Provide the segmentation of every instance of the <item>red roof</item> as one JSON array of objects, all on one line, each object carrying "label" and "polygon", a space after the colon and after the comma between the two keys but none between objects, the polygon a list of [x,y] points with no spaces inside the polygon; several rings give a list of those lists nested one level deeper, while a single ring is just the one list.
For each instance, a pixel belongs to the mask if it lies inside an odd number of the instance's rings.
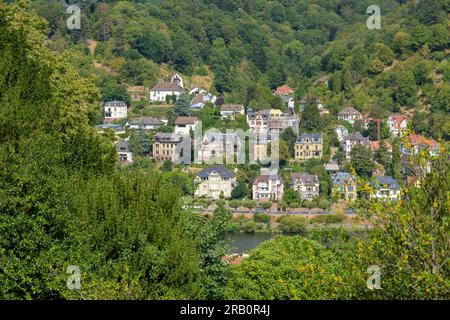
[{"label": "red roof", "polygon": [[196,117],[192,117],[180,116],[182,117],[177,117],[175,121],[175,125],[194,125],[198,120],[198,118]]},{"label": "red roof", "polygon": [[406,116],[401,114],[393,114],[389,117],[393,120],[394,124],[394,126],[396,129],[400,129],[401,128],[401,124],[404,120],[408,121],[410,119]]},{"label": "red roof", "polygon": [[158,83],[149,91],[176,91],[180,92],[183,91],[183,87],[182,89],[178,84],[174,83],[166,82],[160,82],[162,83]]},{"label": "red roof", "polygon": [[426,145],[430,148],[437,148],[439,145],[437,141],[431,138],[427,138],[421,135],[410,135],[407,137],[409,142],[413,145]]},{"label": "red roof", "polygon": [[279,87],[275,90],[275,94],[280,95],[287,95],[291,94],[295,92],[296,91],[287,85],[282,85],[284,86]]},{"label": "red roof", "polygon": [[196,104],[205,102],[204,101],[204,95],[200,93],[196,95],[193,99],[191,103],[192,104]]}]

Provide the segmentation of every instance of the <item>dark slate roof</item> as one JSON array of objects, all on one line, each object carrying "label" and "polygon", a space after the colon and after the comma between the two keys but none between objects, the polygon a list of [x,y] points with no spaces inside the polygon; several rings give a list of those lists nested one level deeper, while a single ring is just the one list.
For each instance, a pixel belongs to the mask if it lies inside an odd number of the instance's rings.
[{"label": "dark slate roof", "polygon": [[360,132],[355,132],[348,134],[345,139],[347,140],[360,141],[365,141],[369,139],[365,138],[364,138]]},{"label": "dark slate roof", "polygon": [[322,134],[320,133],[305,133],[298,137],[297,143],[298,142],[299,142],[303,143],[305,139],[309,138],[312,142],[316,143],[320,143],[322,140]]},{"label": "dark slate roof", "polygon": [[292,183],[295,183],[296,180],[301,180],[304,185],[314,185],[318,183],[319,183],[319,179],[317,175],[313,175],[306,173],[292,173]]},{"label": "dark slate roof", "polygon": [[159,142],[168,143],[173,142],[177,143],[181,141],[182,139],[181,137],[173,133],[158,133],[154,136],[154,140],[155,142]]},{"label": "dark slate roof", "polygon": [[378,190],[382,188],[382,186],[386,186],[390,189],[393,190],[398,190],[400,189],[400,185],[398,183],[396,179],[395,179],[390,176],[380,176],[376,177],[373,177],[370,182],[370,185],[374,187]]},{"label": "dark slate roof", "polygon": [[150,117],[140,117],[132,120],[131,123],[133,125],[142,125],[140,124],[147,125],[164,125],[164,122],[159,119]]},{"label": "dark slate roof", "polygon": [[108,101],[105,103],[105,107],[127,107],[126,103],[123,101]]},{"label": "dark slate roof", "polygon": [[122,152],[131,152],[131,150],[129,142],[124,140],[118,140],[115,146],[117,151]]},{"label": "dark slate roof", "polygon": [[111,129],[115,131],[122,131],[125,129],[121,126],[116,124],[108,123],[104,123],[96,126],[98,127],[96,128],[101,129]]},{"label": "dark slate roof", "polygon": [[197,176],[202,178],[206,178],[213,172],[217,172],[221,177],[226,178],[231,178],[236,176],[235,172],[228,169],[222,165],[214,165],[214,166],[206,168],[200,171],[197,175]]},{"label": "dark slate roof", "polygon": [[356,180],[356,178],[355,176],[351,176],[349,173],[345,172],[339,172],[335,174],[332,179],[332,183],[336,185],[340,185],[341,186],[345,184],[345,182],[351,179]]}]

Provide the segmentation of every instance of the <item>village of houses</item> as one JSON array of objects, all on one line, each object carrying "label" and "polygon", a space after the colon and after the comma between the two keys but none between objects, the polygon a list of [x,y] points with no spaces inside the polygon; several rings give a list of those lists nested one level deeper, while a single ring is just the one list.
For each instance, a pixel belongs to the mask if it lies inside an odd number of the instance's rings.
[{"label": "village of houses", "polygon": [[[142,87],[130,87],[128,91],[133,101],[147,101],[150,108],[154,105],[168,101],[168,97],[177,99],[182,95],[188,95],[191,102],[190,108],[194,111],[200,110],[209,104],[220,110],[220,115],[224,121],[233,121],[238,117],[244,117],[251,132],[258,138],[250,145],[253,162],[268,158],[272,137],[277,137],[289,127],[297,136],[294,148],[294,155],[284,170],[288,171],[287,179],[282,179],[280,172],[267,166],[261,165],[260,173],[248,187],[251,191],[251,199],[256,204],[268,202],[272,205],[266,207],[266,213],[336,213],[338,206],[334,205],[327,210],[311,207],[307,210],[300,208],[282,208],[280,204],[287,189],[296,191],[304,204],[321,196],[320,179],[318,175],[295,170],[293,164],[306,162],[313,159],[321,162],[331,180],[333,198],[341,203],[345,213],[351,214],[351,203],[358,198],[357,187],[358,177],[345,166],[333,160],[333,155],[339,148],[345,156],[344,163],[352,161],[352,149],[357,145],[362,145],[374,152],[384,143],[388,153],[392,153],[392,138],[403,137],[408,144],[399,144],[405,181],[398,181],[377,168],[373,173],[369,184],[375,189],[371,196],[389,201],[395,201],[400,195],[401,186],[412,182],[415,177],[408,177],[407,156],[425,149],[432,155],[439,151],[439,145],[435,140],[418,135],[408,133],[409,117],[400,113],[392,114],[386,119],[371,119],[350,106],[344,108],[336,115],[338,124],[333,127],[341,147],[331,147],[331,156],[329,161],[325,161],[324,156],[325,143],[323,133],[319,132],[310,133],[300,132],[301,112],[309,102],[307,97],[298,101],[294,98],[295,91],[286,84],[273,91],[273,95],[278,95],[286,105],[283,111],[275,109],[253,111],[250,107],[241,104],[217,103],[220,99],[201,87],[185,88],[182,77],[173,73],[169,78],[159,82],[149,89]],[[157,165],[165,162],[180,163],[183,139],[190,137],[202,120],[193,116],[179,116],[174,120],[172,133],[160,129],[168,126],[168,117],[131,117],[129,113],[130,106],[123,101],[107,101],[104,105],[104,122],[96,127],[101,133],[111,129],[117,136],[116,149],[122,165],[134,163],[135,154],[128,138],[130,131],[152,133],[148,155]],[[213,200],[231,198],[233,189],[240,183],[238,177],[239,165],[229,166],[224,158],[235,153],[240,146],[240,140],[224,133],[205,133],[200,144],[196,146],[191,158],[196,160],[194,164],[184,164],[185,168],[195,167],[195,177],[192,182],[195,186],[194,198],[207,198]],[[367,128],[371,121],[377,122],[378,128],[377,139],[372,141],[357,131],[349,132],[348,127],[360,122]],[[317,107],[321,117],[331,116],[325,105],[316,100],[312,102]],[[390,139],[380,140],[380,122],[384,122],[390,132]],[[261,208],[254,207],[255,212],[261,212]]]}]

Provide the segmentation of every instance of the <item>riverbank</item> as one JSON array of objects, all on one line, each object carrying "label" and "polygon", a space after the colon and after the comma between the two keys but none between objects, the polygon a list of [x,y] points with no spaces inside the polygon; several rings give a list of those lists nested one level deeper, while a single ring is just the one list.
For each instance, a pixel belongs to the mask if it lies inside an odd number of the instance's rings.
[{"label": "riverbank", "polygon": [[341,228],[345,230],[365,230],[366,226],[362,224],[355,224],[354,215],[281,215],[259,214],[258,215],[240,214],[234,214],[230,225],[227,229],[227,232],[242,233],[303,233],[311,229],[326,228]]}]

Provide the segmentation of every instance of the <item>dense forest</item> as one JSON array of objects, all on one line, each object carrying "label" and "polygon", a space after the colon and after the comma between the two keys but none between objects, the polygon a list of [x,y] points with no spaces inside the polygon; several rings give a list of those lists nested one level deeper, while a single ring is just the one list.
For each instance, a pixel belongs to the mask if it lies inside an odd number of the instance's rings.
[{"label": "dense forest", "polygon": [[[97,82],[105,97],[111,97],[111,90],[124,97],[124,90],[120,86],[136,84],[152,85],[165,76],[169,70],[180,72],[193,79],[204,76],[210,81],[202,82],[208,89],[225,95],[226,101],[239,103],[259,109],[281,105],[272,94],[272,89],[285,83],[295,88],[297,97],[320,98],[334,114],[349,105],[374,117],[385,117],[388,113],[402,110],[413,117],[413,131],[428,133],[437,138],[448,138],[450,134],[449,108],[450,92],[449,86],[450,68],[448,61],[449,36],[447,15],[450,9],[450,2],[446,0],[414,1],[383,0],[378,3],[381,10],[381,30],[369,30],[366,25],[368,15],[366,11],[371,2],[358,0],[250,1],[204,1],[198,0],[182,1],[81,1],[81,30],[67,30],[64,2],[37,0],[32,3],[32,10],[49,21],[48,35],[51,40],[50,47],[55,50],[72,52],[72,61],[84,75],[98,74]],[[314,86],[316,80],[325,75],[329,86]],[[97,41],[93,55],[89,54],[87,39]],[[98,67],[93,66],[94,59]]]},{"label": "dense forest", "polygon": [[[448,226],[450,169],[446,157],[431,159],[431,173],[421,181],[421,186],[406,190],[406,200],[388,206],[364,200],[359,204],[361,216],[376,226],[366,239],[360,239],[343,230],[319,231],[312,239],[279,237],[260,246],[237,268],[222,262],[229,246],[221,235],[230,222],[231,214],[219,201],[215,214],[208,218],[183,209],[184,186],[176,175],[160,170],[118,166],[113,144],[109,136],[98,134],[94,128],[102,98],[126,96],[126,85],[152,85],[171,71],[179,71],[191,81],[197,77],[210,78],[208,89],[224,96],[227,101],[241,103],[259,109],[278,106],[271,91],[277,86],[288,82],[296,90],[297,97],[321,98],[334,115],[348,104],[375,117],[401,110],[412,115],[414,129],[444,140],[450,137],[450,80],[448,15],[450,1],[379,1],[382,12],[382,30],[368,30],[366,25],[368,1],[350,0],[159,1],[155,0],[115,1],[7,1],[0,3],[0,299],[421,299],[448,299],[450,284]],[[383,291],[371,291],[366,288],[367,265],[384,265]],[[82,4],[82,30],[67,30],[65,5],[72,2]],[[66,286],[67,268],[71,265],[79,266],[83,274],[81,290],[71,290]],[[317,79],[324,76],[329,80],[326,86],[315,85]],[[338,239],[336,246],[329,246],[330,239]]]}]

